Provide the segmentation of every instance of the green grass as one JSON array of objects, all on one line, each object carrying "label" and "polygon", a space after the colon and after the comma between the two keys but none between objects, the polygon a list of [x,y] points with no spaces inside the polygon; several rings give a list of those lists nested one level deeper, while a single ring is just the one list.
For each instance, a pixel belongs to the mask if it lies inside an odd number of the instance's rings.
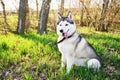
[{"label": "green grass", "polygon": [[54,32],[48,32],[48,34],[41,35],[37,34],[34,32],[28,34],[19,35],[11,33],[9,33],[5,35],[0,35],[0,79],[3,80],[3,79],[8,80],[20,79],[29,80],[47,79],[52,80],[114,80],[112,79],[116,80],[120,79],[120,38],[119,34],[106,33],[96,32],[90,32],[86,29],[88,28],[82,28],[77,31],[82,33],[80,34],[85,37],[88,42],[91,43],[96,50],[98,54],[102,57],[103,63],[103,64],[102,68],[100,72],[95,72],[92,70],[90,70],[85,67],[80,67],[74,66],[70,74],[67,74],[65,69],[61,70],[60,68],[61,62],[61,56],[60,52],[59,52],[56,44],[58,35]]}]

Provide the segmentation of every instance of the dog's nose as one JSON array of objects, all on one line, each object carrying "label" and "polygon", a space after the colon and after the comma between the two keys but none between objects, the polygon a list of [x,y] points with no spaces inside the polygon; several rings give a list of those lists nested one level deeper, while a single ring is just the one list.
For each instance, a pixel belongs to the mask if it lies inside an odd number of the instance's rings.
[{"label": "dog's nose", "polygon": [[63,29],[61,29],[60,32],[63,33]]}]

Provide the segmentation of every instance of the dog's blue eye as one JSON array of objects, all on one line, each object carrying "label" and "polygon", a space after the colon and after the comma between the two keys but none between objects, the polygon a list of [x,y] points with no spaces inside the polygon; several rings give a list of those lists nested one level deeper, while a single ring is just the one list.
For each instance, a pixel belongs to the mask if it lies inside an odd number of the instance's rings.
[{"label": "dog's blue eye", "polygon": [[65,24],[65,26],[68,26],[68,24]]}]

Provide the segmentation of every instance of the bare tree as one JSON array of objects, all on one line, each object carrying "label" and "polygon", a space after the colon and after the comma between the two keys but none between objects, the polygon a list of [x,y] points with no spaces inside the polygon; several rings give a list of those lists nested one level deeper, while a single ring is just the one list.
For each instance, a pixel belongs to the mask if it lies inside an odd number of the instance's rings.
[{"label": "bare tree", "polygon": [[2,5],[3,11],[4,21],[6,25],[8,25],[7,20],[6,14],[5,5],[3,1],[4,0],[0,0]]},{"label": "bare tree", "polygon": [[59,12],[60,10],[60,12],[62,16],[64,12],[64,0],[61,0],[61,4],[60,8]]},{"label": "bare tree", "polygon": [[[81,2],[82,6],[81,18],[80,23],[81,21],[81,25],[83,25],[83,13],[84,15],[83,11],[85,10],[86,12],[87,22],[87,26],[89,26],[91,19],[90,15],[89,10],[85,4],[85,0],[78,0]],[[89,2],[89,1],[88,0],[88,2]]]},{"label": "bare tree", "polygon": [[81,9],[80,12],[80,26],[82,27],[83,26],[83,22],[84,10],[83,6],[80,6],[81,4],[81,0],[79,0],[79,7]]},{"label": "bare tree", "polygon": [[43,0],[41,9],[39,18],[38,27],[38,32],[39,34],[43,34],[46,33],[47,25],[48,17],[50,6],[50,4],[51,0]]},{"label": "bare tree", "polygon": [[101,15],[99,20],[98,31],[108,31],[108,26],[104,24],[104,21],[106,17],[106,12],[108,7],[109,1],[110,0],[103,0],[104,2],[102,8],[102,10]]},{"label": "bare tree", "polygon": [[115,26],[114,23],[116,24],[120,24],[119,19],[120,21],[120,15],[119,17],[120,13],[120,4],[116,1],[118,0],[111,0],[111,2],[108,10],[107,13],[108,16],[107,17],[108,21],[110,25]]},{"label": "bare tree", "polygon": [[30,17],[29,12],[28,1],[24,4],[26,4],[26,18],[25,27],[25,31],[29,31],[28,30],[30,27]]},{"label": "bare tree", "polygon": [[38,0],[36,0],[36,11],[37,9],[36,13],[36,17],[38,20]]},{"label": "bare tree", "polygon": [[19,7],[19,12],[18,23],[16,32],[20,34],[23,34],[25,29],[26,17],[28,5],[28,0],[20,0]]}]

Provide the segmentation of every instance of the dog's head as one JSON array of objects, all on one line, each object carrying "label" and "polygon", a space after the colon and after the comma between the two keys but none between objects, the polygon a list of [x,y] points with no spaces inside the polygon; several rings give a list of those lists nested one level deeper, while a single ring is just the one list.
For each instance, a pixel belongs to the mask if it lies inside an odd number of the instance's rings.
[{"label": "dog's head", "polygon": [[58,17],[57,28],[57,34],[60,36],[64,36],[62,37],[68,38],[68,36],[72,35],[76,30],[76,26],[73,20],[72,14],[69,10],[67,17],[63,17],[60,13],[58,13]]}]

